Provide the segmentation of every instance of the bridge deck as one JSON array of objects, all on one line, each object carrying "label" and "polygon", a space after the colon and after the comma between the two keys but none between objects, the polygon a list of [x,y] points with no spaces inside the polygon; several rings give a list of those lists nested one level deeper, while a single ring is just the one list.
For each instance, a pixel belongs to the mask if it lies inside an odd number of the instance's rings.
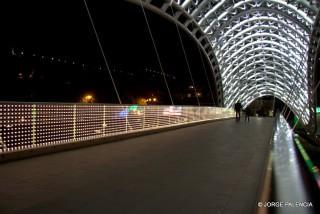
[{"label": "bridge deck", "polygon": [[119,213],[155,214],[174,213],[192,214],[219,213],[249,213],[254,206],[268,146],[272,134],[273,118],[252,118],[249,124],[242,121],[237,123],[233,120],[219,121],[207,124],[146,136],[130,139],[123,141],[23,160],[0,165],[0,213],[96,213],[106,213],[110,214]]}]

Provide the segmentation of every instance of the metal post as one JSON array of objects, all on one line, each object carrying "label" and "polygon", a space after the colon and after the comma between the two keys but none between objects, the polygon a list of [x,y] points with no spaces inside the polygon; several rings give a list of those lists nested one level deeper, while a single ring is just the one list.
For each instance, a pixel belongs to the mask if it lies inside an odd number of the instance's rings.
[{"label": "metal post", "polygon": [[191,118],[190,122],[193,122],[195,119],[196,113],[195,112],[195,108],[193,107],[189,107],[191,108],[190,111],[190,117],[191,115],[190,119]]},{"label": "metal post", "polygon": [[102,123],[103,127],[103,135],[105,135],[106,122],[106,118],[105,105],[103,105],[103,125]]},{"label": "metal post", "polygon": [[75,142],[76,138],[76,105],[73,105],[73,139]]},{"label": "metal post", "polygon": [[2,138],[3,134],[3,120],[2,107],[0,104],[0,140],[1,150],[4,151],[5,147],[5,145]]},{"label": "metal post", "polygon": [[32,106],[32,113],[31,111],[32,117],[32,145],[34,146],[36,143],[36,106],[34,103]]},{"label": "metal post", "polygon": [[126,115],[125,119],[126,117],[126,125],[125,123],[126,128],[126,132],[128,132],[128,117],[129,111],[127,109]]},{"label": "metal post", "polygon": [[161,107],[157,106],[157,122],[156,127],[160,126],[159,125],[159,118],[160,112],[159,114],[160,108]]},{"label": "metal post", "polygon": [[142,125],[142,129],[145,129],[145,114],[146,108],[147,107],[143,106],[143,118]]}]

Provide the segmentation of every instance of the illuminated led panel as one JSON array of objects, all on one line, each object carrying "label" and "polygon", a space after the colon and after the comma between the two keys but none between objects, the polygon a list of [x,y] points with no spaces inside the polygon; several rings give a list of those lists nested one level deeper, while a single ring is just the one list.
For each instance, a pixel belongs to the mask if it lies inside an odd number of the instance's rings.
[{"label": "illuminated led panel", "polygon": [[43,103],[39,104],[19,103],[0,103],[0,153],[10,152],[29,149],[36,149],[40,147],[57,146],[55,145],[70,143],[80,143],[84,141],[122,134],[135,132],[169,126],[174,126],[198,121],[234,117],[234,113],[232,109],[212,107],[165,106],[146,106],[130,105],[132,106],[118,105],[86,104],[57,104]]},{"label": "illuminated led panel", "polygon": [[238,99],[246,106],[255,99],[264,96],[275,96],[287,104],[302,120],[306,124],[310,121],[311,97],[311,90],[312,76],[308,70],[308,53],[310,45],[310,36],[312,32],[319,5],[316,1],[298,0],[287,1],[283,0],[180,0],[175,2],[179,5],[193,17],[209,39],[217,59],[222,79],[223,97],[224,106],[231,108]]}]

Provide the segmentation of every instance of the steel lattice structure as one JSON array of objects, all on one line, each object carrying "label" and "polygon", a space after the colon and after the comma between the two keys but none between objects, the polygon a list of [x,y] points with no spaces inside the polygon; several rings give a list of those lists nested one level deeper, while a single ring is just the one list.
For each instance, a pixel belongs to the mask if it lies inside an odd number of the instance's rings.
[{"label": "steel lattice structure", "polygon": [[[239,99],[245,107],[257,98],[265,96],[274,96],[286,103],[295,114],[299,116],[304,124],[308,124],[312,120],[314,108],[312,91],[313,85],[313,76],[312,67],[314,48],[310,46],[315,23],[319,5],[316,1],[298,0],[179,0],[175,1],[143,0],[143,5],[152,10],[164,14],[177,23],[197,40],[202,49],[207,55],[211,63],[218,92],[219,101],[226,107],[232,107]],[[128,0],[138,4],[141,0]]]}]

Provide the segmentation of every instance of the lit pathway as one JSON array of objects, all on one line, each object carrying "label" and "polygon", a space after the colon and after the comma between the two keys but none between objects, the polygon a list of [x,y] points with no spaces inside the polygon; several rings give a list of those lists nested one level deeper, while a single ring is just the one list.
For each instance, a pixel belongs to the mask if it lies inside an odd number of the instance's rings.
[{"label": "lit pathway", "polygon": [[268,144],[272,134],[273,118],[253,118],[248,125],[242,121],[238,124],[233,120],[219,121],[208,124],[140,137],[113,143],[17,161],[0,165],[0,213],[23,213],[60,214],[64,213],[153,214],[183,214],[250,213],[255,205],[258,188],[267,152]]}]

